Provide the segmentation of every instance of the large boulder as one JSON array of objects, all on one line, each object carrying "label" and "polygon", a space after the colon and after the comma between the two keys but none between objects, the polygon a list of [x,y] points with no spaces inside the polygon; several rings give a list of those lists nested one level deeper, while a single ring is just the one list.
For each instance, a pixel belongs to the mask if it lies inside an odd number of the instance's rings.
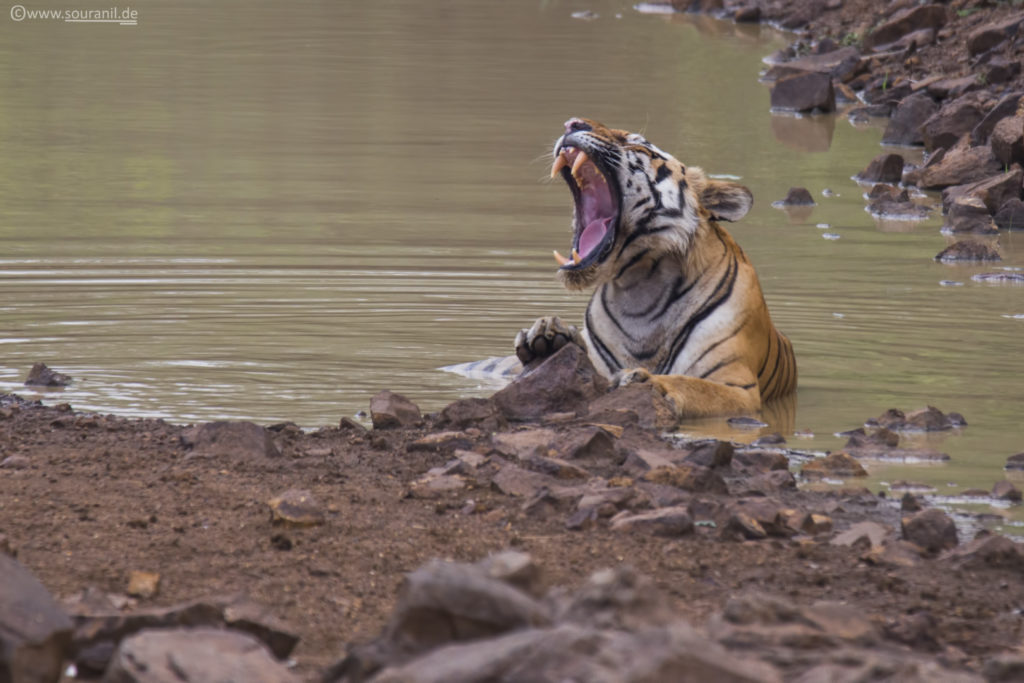
[{"label": "large boulder", "polygon": [[35,683],[54,682],[60,680],[64,661],[69,653],[73,626],[71,620],[57,604],[46,589],[29,571],[13,558],[0,551],[0,681]]},{"label": "large boulder", "polygon": [[567,344],[554,354],[540,363],[525,370],[510,384],[491,396],[499,409],[509,420],[516,421],[536,420],[550,413],[574,412],[578,414],[585,414],[589,402],[604,394],[608,388],[608,381],[599,374],[590,361],[585,351],[575,344]]},{"label": "large boulder", "polygon": [[812,72],[805,72],[782,78],[777,81],[771,92],[771,107],[777,109],[802,112],[816,110],[827,112],[835,111],[835,94],[831,77],[827,74]]},{"label": "large boulder", "polygon": [[958,545],[958,536],[955,524],[947,514],[936,508],[929,508],[914,515],[903,519],[901,526],[902,538],[919,546],[929,553],[937,553],[943,550],[954,548]]},{"label": "large boulder", "polygon": [[901,101],[894,111],[883,135],[882,143],[896,145],[921,145],[925,143],[921,130],[922,124],[939,109],[939,105],[925,93],[919,93],[905,98]]},{"label": "large boulder", "polygon": [[952,148],[963,135],[973,130],[984,117],[985,111],[983,98],[977,93],[969,93],[945,104],[922,124],[922,134],[925,148],[930,152],[938,148]]}]

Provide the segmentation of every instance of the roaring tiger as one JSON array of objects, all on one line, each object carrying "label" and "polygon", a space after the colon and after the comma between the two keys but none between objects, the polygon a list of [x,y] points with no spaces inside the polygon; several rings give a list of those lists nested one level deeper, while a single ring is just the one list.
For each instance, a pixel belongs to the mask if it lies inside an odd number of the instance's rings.
[{"label": "roaring tiger", "polygon": [[574,118],[565,123],[565,133],[555,142],[552,176],[561,175],[570,188],[574,202],[573,234],[570,258],[555,252],[560,280],[571,291],[596,286],[587,308],[582,332],[554,317],[539,318],[531,328],[521,330],[515,338],[516,355],[525,364],[551,353],[570,341],[582,346],[597,369],[619,386],[649,381],[672,402],[679,418],[749,414],[760,410],[763,403],[796,390],[797,368],[791,342],[773,326],[754,267],[718,221],[737,221],[748,212],[754,199],[748,189],[736,183],[708,178],[699,167],[687,167],[637,134],[611,129],[593,120]]}]

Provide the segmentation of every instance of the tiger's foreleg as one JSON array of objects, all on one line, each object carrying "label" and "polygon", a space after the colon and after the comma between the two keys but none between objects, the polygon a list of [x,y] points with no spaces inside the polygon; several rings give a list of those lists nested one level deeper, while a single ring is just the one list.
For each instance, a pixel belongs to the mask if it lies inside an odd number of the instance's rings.
[{"label": "tiger's foreleg", "polygon": [[616,376],[615,383],[619,386],[637,383],[649,383],[673,403],[678,419],[730,415],[745,415],[757,412],[761,407],[760,393],[755,380],[751,378],[749,383],[744,383],[733,386],[694,377],[679,375],[654,375],[642,368],[637,368],[623,371]]},{"label": "tiger's foreleg", "polygon": [[586,351],[587,347],[583,337],[575,326],[567,325],[556,316],[548,316],[537,319],[531,328],[519,330],[514,343],[516,355],[524,366],[537,359],[550,356],[568,343],[575,343]]}]

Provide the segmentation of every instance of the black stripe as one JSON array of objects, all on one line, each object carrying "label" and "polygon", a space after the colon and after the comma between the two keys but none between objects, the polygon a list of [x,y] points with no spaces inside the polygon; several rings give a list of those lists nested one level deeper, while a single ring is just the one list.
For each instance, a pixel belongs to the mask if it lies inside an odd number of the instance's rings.
[{"label": "black stripe", "polygon": [[662,164],[656,172],[655,183],[659,183],[669,176],[671,174],[671,170],[667,164]]},{"label": "black stripe", "polygon": [[664,315],[671,306],[689,293],[697,282],[697,279],[688,285],[685,284],[685,277],[679,276],[673,284],[670,294],[666,298],[665,302],[657,313],[653,318],[659,318]]},{"label": "black stripe", "polygon": [[749,316],[731,332],[713,344],[707,347],[704,351],[691,365],[691,367],[696,367],[704,358],[709,353],[720,345],[736,336],[745,326],[749,320]]},{"label": "black stripe", "polygon": [[607,289],[607,283],[601,286],[600,291],[600,302],[606,316],[611,320],[622,335],[630,341],[635,341],[622,325],[618,319],[611,311],[607,303],[607,299],[606,295]]},{"label": "black stripe", "polygon": [[774,333],[773,335],[769,335],[769,342],[768,349],[763,359],[762,364],[757,373],[758,380],[760,379],[766,368],[768,361],[771,357],[771,352],[772,342],[775,337]]},{"label": "black stripe", "polygon": [[705,379],[717,371],[724,367],[733,363],[737,360],[736,357],[732,357],[718,362],[718,363],[708,370],[700,375],[698,378]]},{"label": "black stripe", "polygon": [[757,386],[756,382],[744,385],[739,385],[734,383],[726,382],[725,385],[730,387],[739,388],[744,390],[748,390],[752,389]]},{"label": "black stripe", "polygon": [[772,384],[778,370],[784,354],[781,353],[781,347],[778,343],[776,346],[777,350],[775,361],[772,372],[762,386],[764,386],[764,393],[770,395],[773,393]]},{"label": "black stripe", "polygon": [[607,367],[613,372],[621,369],[623,367],[600,338],[597,335],[592,326],[592,323],[589,306],[584,316],[590,340]]},{"label": "black stripe", "polygon": [[624,265],[620,269],[613,279],[618,279],[630,268],[643,258],[649,253],[649,249],[644,249],[635,255]]}]

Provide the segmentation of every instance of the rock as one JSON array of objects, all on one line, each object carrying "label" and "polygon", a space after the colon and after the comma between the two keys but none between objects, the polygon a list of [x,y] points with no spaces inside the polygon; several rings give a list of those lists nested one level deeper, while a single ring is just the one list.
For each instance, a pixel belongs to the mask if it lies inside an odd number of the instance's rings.
[{"label": "rock", "polygon": [[73,626],[71,620],[57,604],[43,585],[13,557],[0,552],[0,680],[15,682],[55,682],[60,679],[65,658],[69,655]]},{"label": "rock", "polygon": [[386,390],[382,390],[371,399],[370,406],[371,417],[374,429],[386,429],[416,426],[422,422],[422,417],[419,407],[414,403],[402,395]]},{"label": "rock", "polygon": [[494,448],[500,453],[522,460],[535,455],[545,455],[550,452],[554,454],[553,445],[558,437],[554,430],[543,428],[497,433],[492,440]]},{"label": "rock", "polygon": [[726,522],[721,529],[720,535],[723,539],[738,540],[758,540],[766,538],[768,534],[761,524],[751,515],[745,512],[740,511],[736,511],[728,517]]},{"label": "rock", "polygon": [[989,139],[989,144],[996,158],[1006,167],[1011,165],[1024,163],[1024,125],[1024,116],[1016,116],[1002,119],[994,127]]},{"label": "rock", "polygon": [[976,93],[970,93],[944,104],[922,124],[922,136],[926,150],[930,152],[938,148],[950,149],[966,134],[972,131],[984,117],[985,111],[981,97]]},{"label": "rock", "polygon": [[35,363],[32,367],[24,383],[25,386],[47,386],[51,387],[66,386],[73,382],[71,377],[62,373],[52,370],[43,363]]},{"label": "rock", "polygon": [[963,546],[956,547],[943,555],[942,559],[951,562],[959,568],[970,570],[977,570],[987,568],[1002,568],[1020,571],[1024,566],[1024,551],[1019,544],[1002,535],[991,534],[980,538],[976,538]]},{"label": "rock", "polygon": [[995,224],[999,229],[1020,230],[1024,229],[1024,201],[1017,198],[1012,198],[1005,201],[1000,207],[993,218]]},{"label": "rock", "polygon": [[676,537],[685,535],[693,532],[694,526],[692,518],[685,507],[668,507],[640,513],[632,513],[625,511],[615,516],[611,521],[611,529],[615,531],[650,533],[656,536]]},{"label": "rock", "polygon": [[553,445],[555,453],[561,458],[572,460],[582,460],[588,465],[618,465],[622,460],[622,456],[617,452],[615,438],[604,428],[592,426],[561,435]]},{"label": "rock", "polygon": [[473,438],[465,432],[459,431],[443,431],[429,434],[406,444],[406,450],[411,452],[416,451],[445,452],[470,449],[473,445]]},{"label": "rock", "polygon": [[762,472],[781,470],[789,470],[789,460],[783,453],[758,449],[742,449],[734,453],[732,463],[745,471]]},{"label": "rock", "polygon": [[906,414],[897,409],[890,409],[872,421],[883,428],[896,431],[941,431],[955,427],[966,426],[966,422],[959,413],[951,412],[946,415],[932,405]]},{"label": "rock", "polygon": [[[955,234],[994,234],[998,231],[982,198],[973,194],[963,194],[954,198],[947,210],[947,219],[942,232],[951,232]],[[946,188],[948,192],[952,188]]]},{"label": "rock", "polygon": [[873,547],[861,555],[861,560],[869,564],[882,567],[897,568],[912,568],[920,564],[921,556],[921,548],[913,543],[901,540],[891,540],[878,547]]},{"label": "rock", "polygon": [[760,492],[765,495],[776,492],[787,490],[792,490],[796,488],[796,480],[794,474],[787,469],[783,470],[776,470],[763,473],[754,476],[747,482],[749,490]]},{"label": "rock", "polygon": [[891,528],[876,522],[866,521],[854,524],[848,529],[838,534],[830,541],[831,545],[854,547],[870,548],[882,546],[891,533]]},{"label": "rock", "polygon": [[792,187],[785,198],[775,203],[782,206],[811,206],[816,204],[808,190],[802,187]]},{"label": "rock", "polygon": [[543,489],[551,489],[559,484],[558,480],[551,476],[527,470],[507,463],[495,475],[492,480],[492,486],[506,495],[530,498],[535,496]]},{"label": "rock", "polygon": [[728,441],[712,440],[707,442],[696,444],[690,452],[683,457],[683,462],[687,464],[710,468],[726,468],[730,466],[734,452],[734,446]]},{"label": "rock", "polygon": [[1014,116],[1018,109],[1021,98],[1024,92],[1016,91],[1004,95],[971,132],[971,144],[976,146],[988,143],[990,135],[997,123],[1005,118]]},{"label": "rock", "polygon": [[601,396],[607,391],[608,383],[595,369],[582,349],[575,344],[567,344],[554,354],[535,366],[527,368],[510,384],[491,396],[501,412],[511,421],[526,421],[539,419],[548,413],[570,411],[579,414],[585,413],[589,402]]},{"label": "rock", "polygon": [[815,73],[827,75],[833,78],[844,79],[859,70],[861,60],[858,50],[853,47],[846,47],[824,53],[807,55],[771,67],[765,75],[764,80],[770,81],[804,73]]},{"label": "rock", "polygon": [[957,241],[940,252],[933,259],[943,263],[965,262],[987,262],[1000,261],[1001,257],[998,251],[992,244],[969,239]]},{"label": "rock", "polygon": [[924,141],[921,131],[922,124],[937,111],[939,107],[933,99],[923,92],[905,98],[901,101],[894,111],[883,135],[882,143],[893,145],[923,145]]},{"label": "rock", "polygon": [[845,452],[833,452],[824,457],[807,462],[801,469],[801,475],[809,479],[858,477],[867,476],[867,472],[858,461]]},{"label": "rock", "polygon": [[878,218],[893,220],[920,220],[928,217],[931,212],[928,207],[916,204],[910,200],[905,189],[895,199],[885,196],[870,202],[867,208],[870,214]]},{"label": "rock", "polygon": [[937,163],[927,165],[919,170],[907,174],[906,180],[917,185],[923,189],[941,189],[951,186],[969,184],[988,179],[1001,171],[1002,167],[989,146],[973,147],[968,146],[969,139],[965,136],[956,145],[945,152]]},{"label": "rock", "polygon": [[470,398],[456,401],[448,405],[441,411],[439,425],[460,430],[473,427],[492,432],[504,429],[507,425],[507,421],[495,402],[488,398]]},{"label": "rock", "polygon": [[671,466],[669,467],[660,467],[644,474],[643,479],[653,483],[674,486],[681,489],[694,492],[709,492],[727,494],[728,490],[723,478],[712,470],[708,468],[696,466]]},{"label": "rock", "polygon": [[293,630],[271,613],[268,608],[247,598],[237,598],[232,600],[222,608],[220,615],[224,626],[230,629],[246,633],[255,637],[267,647],[279,659],[285,659],[291,654],[300,639]]},{"label": "rock", "polygon": [[771,108],[776,109],[803,112],[815,110],[819,110],[826,113],[835,111],[835,94],[832,84],[831,75],[812,72],[805,72],[779,79],[771,91]]},{"label": "rock", "polygon": [[461,491],[467,488],[467,481],[463,476],[456,474],[428,474],[409,484],[409,497],[420,499],[432,499],[445,497],[452,493]]},{"label": "rock", "polygon": [[1009,171],[987,177],[975,182],[946,188],[943,192],[943,204],[946,211],[951,211],[956,204],[968,198],[974,198],[980,200],[989,214],[994,214],[1006,201],[1021,197],[1021,184],[1024,173],[1020,166],[1015,165]]},{"label": "rock", "polygon": [[923,509],[923,507],[918,499],[913,494],[908,491],[901,498],[900,510],[903,512],[917,512]]},{"label": "rock", "polygon": [[154,597],[158,594],[161,575],[156,572],[152,572],[137,570],[130,572],[127,590],[127,595],[143,599],[149,599]]},{"label": "rock", "polygon": [[903,539],[911,542],[919,546],[929,553],[934,553],[956,547],[958,543],[958,539],[956,527],[952,519],[939,509],[931,508],[902,519],[901,527]]},{"label": "rock", "polygon": [[857,180],[864,182],[874,182],[896,184],[901,181],[904,164],[904,160],[901,155],[893,153],[886,153],[878,156],[863,170],[857,176]]},{"label": "rock", "polygon": [[991,492],[993,497],[1000,500],[1005,500],[1013,502],[1020,502],[1022,499],[1022,492],[1009,481],[1004,480],[995,483]]},{"label": "rock", "polygon": [[1013,285],[1024,285],[1024,274],[1016,272],[997,272],[995,273],[980,273],[974,275],[970,278],[974,281],[1000,285],[1000,284]]},{"label": "rock", "polygon": [[989,84],[1001,84],[1011,81],[1021,74],[1021,63],[1018,61],[1011,61],[1001,57],[994,57],[989,60],[985,74],[985,81]]},{"label": "rock", "polygon": [[858,428],[849,434],[849,438],[844,447],[847,451],[854,450],[872,450],[896,448],[899,444],[899,435],[883,426],[868,433],[862,428]]},{"label": "rock", "polygon": [[816,650],[833,650],[844,644],[873,645],[879,641],[878,630],[866,614],[852,606],[839,603],[822,601],[810,606],[800,606],[780,597],[753,593],[730,598],[721,615],[715,615],[709,620],[708,629],[712,637],[728,647],[747,651],[760,649],[763,656],[773,659],[775,653],[781,654],[787,648],[795,648],[806,653]]},{"label": "rock", "polygon": [[791,512],[796,512],[783,507],[779,501],[764,497],[750,497],[737,500],[724,510],[722,515],[726,520],[725,524],[727,528],[734,517],[745,530],[750,520],[756,521],[756,526],[752,526],[756,535],[758,529],[771,536],[786,537],[792,536],[796,531],[789,526]]},{"label": "rock", "polygon": [[322,508],[309,491],[297,489],[290,489],[269,500],[267,504],[271,511],[271,523],[275,525],[281,525],[297,527],[307,527],[319,525],[325,523],[325,518]]},{"label": "rock", "polygon": [[756,5],[749,5],[738,8],[733,15],[733,20],[737,23],[758,23],[761,19],[761,9]]},{"label": "rock", "polygon": [[239,633],[209,628],[192,628],[167,630],[147,630],[124,640],[117,649],[103,680],[108,683],[180,683],[184,681],[251,681],[255,683],[281,683],[299,680],[273,657],[256,638]]},{"label": "rock", "polygon": [[523,464],[530,470],[553,476],[561,480],[587,480],[593,476],[589,471],[568,461],[557,458],[549,458],[538,455],[533,455],[523,460]]},{"label": "rock", "polygon": [[492,578],[505,582],[516,588],[523,591],[536,598],[542,597],[545,591],[541,584],[542,570],[529,554],[513,550],[506,550],[491,555],[476,564]]},{"label": "rock", "polygon": [[1019,453],[1009,457],[1005,465],[1005,469],[1010,470],[1024,470],[1024,453]]},{"label": "rock", "polygon": [[588,416],[591,421],[620,426],[635,425],[643,428],[666,429],[672,428],[677,422],[675,410],[666,398],[652,386],[646,383],[618,387],[590,403]]},{"label": "rock", "polygon": [[946,7],[940,4],[928,4],[904,9],[897,12],[865,36],[864,43],[866,48],[871,49],[891,43],[910,33],[924,29],[932,29],[937,31],[947,23],[948,17]]},{"label": "rock", "polygon": [[1024,679],[1024,656],[1016,654],[1008,653],[994,656],[986,660],[982,668],[982,674],[986,683],[1018,683]]},{"label": "rock", "polygon": [[1000,44],[1008,38],[1016,33],[1024,17],[1021,13],[1014,13],[1008,18],[982,26],[971,31],[966,38],[968,53],[972,56],[988,51]]},{"label": "rock", "polygon": [[181,437],[185,446],[191,448],[191,457],[221,457],[242,459],[268,457],[277,457],[281,455],[274,442],[272,432],[251,422],[216,421],[199,425],[184,432]]}]

